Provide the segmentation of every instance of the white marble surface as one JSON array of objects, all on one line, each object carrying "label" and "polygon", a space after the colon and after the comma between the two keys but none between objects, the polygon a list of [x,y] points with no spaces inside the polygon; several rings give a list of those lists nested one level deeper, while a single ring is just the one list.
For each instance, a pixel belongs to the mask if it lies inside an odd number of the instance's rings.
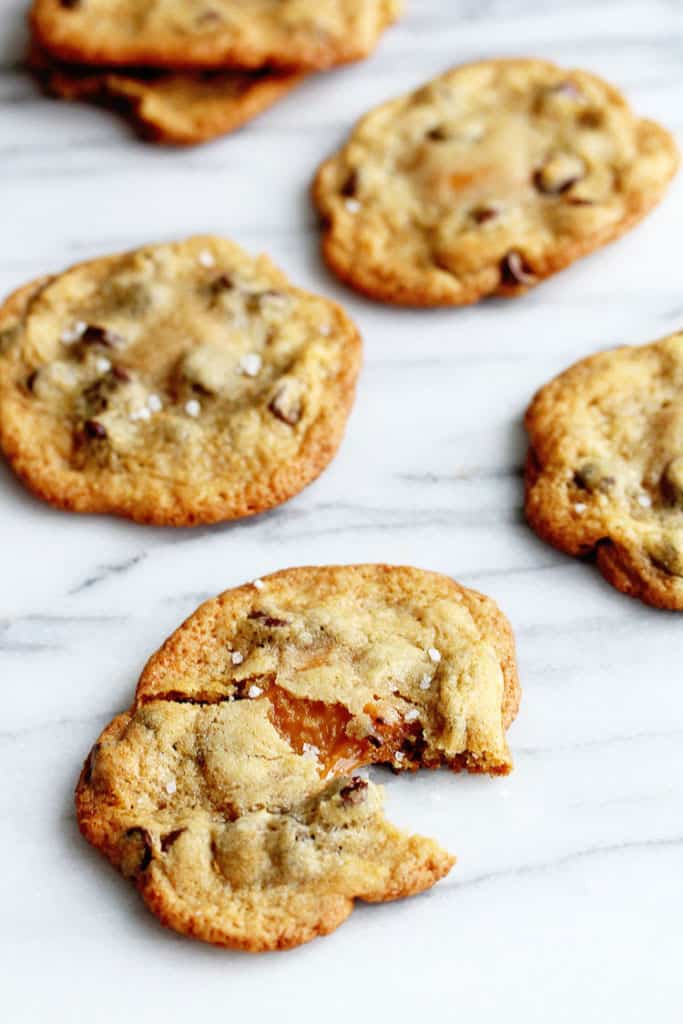
[{"label": "white marble surface", "polygon": [[[683,323],[681,276],[682,182],[640,229],[517,302],[450,312],[393,312],[350,295],[322,270],[306,187],[315,167],[366,107],[459,61],[485,54],[537,54],[595,69],[625,89],[640,111],[661,119],[683,139],[683,21],[681,0],[408,0],[408,14],[370,61],[311,81],[239,135],[193,151],[171,152],[144,147],[114,115],[40,99],[18,66],[22,43],[22,2],[0,1],[0,291],[90,255],[203,230],[228,234],[253,250],[266,249],[301,283],[338,297],[357,319],[366,340],[366,363],[346,442],[337,460],[316,484],[282,509],[238,525],[174,532],[58,513],[32,499],[0,465],[0,680],[3,686],[0,731],[0,966],[3,1021],[29,1022],[230,1020],[315,1022],[450,1020],[679,1022],[683,992],[680,968],[683,914],[683,666],[680,617],[644,608],[612,591],[593,570],[540,544],[521,519],[522,411],[535,388],[566,364],[601,346],[654,339]],[[437,837],[460,857],[452,876],[425,897],[379,908],[361,908],[335,935],[294,952],[257,958],[216,950],[163,931],[128,886],[77,835],[71,795],[82,759],[105,721],[128,704],[142,661],[205,595],[286,565],[363,560],[406,562],[441,570],[496,597],[516,626],[524,702],[511,736],[517,770],[505,781],[440,775],[386,780],[393,819]]]}]

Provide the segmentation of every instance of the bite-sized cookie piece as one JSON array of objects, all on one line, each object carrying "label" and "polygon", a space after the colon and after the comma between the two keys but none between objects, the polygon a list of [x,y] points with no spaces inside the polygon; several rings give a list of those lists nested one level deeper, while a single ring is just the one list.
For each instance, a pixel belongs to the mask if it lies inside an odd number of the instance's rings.
[{"label": "bite-sized cookie piece", "polygon": [[34,46],[28,63],[49,95],[68,100],[85,100],[121,111],[131,117],[140,134],[151,141],[176,145],[190,145],[204,142],[234,131],[272,105],[302,81],[303,75],[290,72],[264,70],[251,72],[229,71],[171,72],[154,69],[135,69],[119,70],[63,63],[51,59],[45,52]]},{"label": "bite-sized cookie piece", "polygon": [[208,0],[202,3],[189,3],[184,0],[118,0],[113,4],[108,0],[34,0],[31,16],[32,30],[40,44],[57,58],[78,63],[154,66],[191,69],[232,67],[251,69],[265,66],[313,70],[363,58],[371,52],[383,30],[400,15],[403,0],[256,0],[245,4],[243,0]]},{"label": "bite-sized cookie piece", "polygon": [[490,60],[454,69],[410,95],[386,103],[360,120],[343,149],[321,166],[314,184],[314,200],[325,222],[324,253],[331,268],[346,282],[373,298],[398,304],[426,306],[471,304],[488,295],[515,296],[623,233],[656,204],[676,169],[678,158],[673,138],[655,122],[637,119],[616,89],[588,72],[562,69],[542,60]]},{"label": "bite-sized cookie piece", "polygon": [[683,334],[676,334],[652,344],[606,351],[578,362],[539,391],[525,415],[531,445],[527,462],[526,513],[530,524],[543,539],[574,556],[595,553],[600,570],[614,587],[657,607],[683,610]]},{"label": "bite-sized cookie piece", "polygon": [[80,831],[135,883],[149,907],[167,926],[208,942],[255,951],[288,948],[332,931],[350,915],[355,899],[379,902],[421,892],[447,874],[455,860],[432,840],[402,833],[383,818],[381,789],[357,773],[363,766],[385,763],[400,772],[440,766],[505,775],[512,766],[504,732],[516,714],[520,694],[510,625],[492,601],[439,575],[408,568],[369,565],[291,569],[227,592],[200,607],[150,660],[140,679],[133,708],[107,726],[87,760],[75,793]]},{"label": "bite-sized cookie piece", "polygon": [[146,247],[129,253],[93,260],[19,289],[0,309],[0,444],[18,475],[40,496],[59,507],[81,512],[109,512],[147,523],[182,525],[213,522],[249,515],[277,505],[301,490],[321,472],[337,451],[353,399],[361,348],[357,330],[338,305],[297,289],[263,256],[254,259],[234,244],[214,237],[196,237],[184,242]]}]

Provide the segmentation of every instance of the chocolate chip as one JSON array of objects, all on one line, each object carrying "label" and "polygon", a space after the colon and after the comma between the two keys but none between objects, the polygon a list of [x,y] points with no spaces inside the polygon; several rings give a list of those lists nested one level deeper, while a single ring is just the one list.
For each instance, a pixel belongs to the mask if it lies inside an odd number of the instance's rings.
[{"label": "chocolate chip", "polygon": [[300,399],[294,392],[292,387],[283,386],[275,394],[268,406],[269,411],[279,420],[291,426],[295,426],[301,418],[302,412],[302,407]]},{"label": "chocolate chip", "polygon": [[556,153],[548,158],[543,165],[533,174],[533,183],[538,191],[546,195],[559,195],[566,192],[585,176],[585,163],[578,157],[569,153]]},{"label": "chocolate chip", "polygon": [[81,336],[80,340],[83,344],[90,345],[101,345],[105,347],[112,347],[123,342],[123,338],[115,332],[99,325],[88,325]]},{"label": "chocolate chip", "polygon": [[221,23],[223,19],[222,15],[217,11],[212,9],[207,9],[199,14],[196,18],[196,23],[201,26],[208,26]]},{"label": "chocolate chip", "polygon": [[530,285],[536,283],[537,278],[533,271],[524,258],[518,251],[512,250],[503,258],[501,265],[501,280],[504,285]]},{"label": "chocolate chip", "polygon": [[353,776],[350,783],[340,789],[339,794],[342,800],[345,805],[354,806],[363,803],[367,798],[368,782],[359,776]]},{"label": "chocolate chip", "polygon": [[432,141],[448,141],[449,135],[444,126],[440,125],[431,129],[426,133],[426,137]]},{"label": "chocolate chip", "polygon": [[357,171],[353,170],[348,176],[341,188],[340,193],[343,196],[349,198],[356,197],[359,180],[359,176]]},{"label": "chocolate chip", "polygon": [[128,876],[135,875],[146,870],[152,859],[153,848],[152,839],[148,831],[141,827],[135,826],[127,830],[124,835],[125,846],[122,852],[121,866],[124,874]]},{"label": "chocolate chip", "polygon": [[32,392],[36,380],[38,375],[38,370],[34,370],[26,379],[26,387],[28,391]]},{"label": "chocolate chip", "polygon": [[105,439],[107,436],[107,431],[103,424],[96,420],[90,419],[85,421],[84,428],[85,433],[89,438],[96,439]]},{"label": "chocolate chip", "polygon": [[370,733],[367,737],[368,742],[375,748],[379,748],[383,745],[382,740],[378,737]]},{"label": "chocolate chip", "polygon": [[217,296],[226,291],[232,290],[234,286],[234,283],[231,277],[227,274],[223,273],[217,277],[211,282],[210,287],[212,293]]},{"label": "chocolate chip", "polygon": [[130,382],[132,379],[132,374],[125,368],[121,366],[113,366],[111,372],[113,377],[120,382]]},{"label": "chocolate chip", "polygon": [[604,119],[602,112],[595,109],[586,109],[580,113],[577,120],[580,126],[589,129],[595,129],[599,128],[603,125]]},{"label": "chocolate chip", "polygon": [[266,613],[261,611],[253,611],[247,615],[247,619],[261,621],[264,626],[272,628],[283,627],[288,625],[288,621],[270,616]]},{"label": "chocolate chip", "polygon": [[179,837],[186,829],[184,828],[178,828],[162,836],[160,840],[161,850],[164,854],[170,849]]},{"label": "chocolate chip", "polygon": [[550,184],[544,177],[543,170],[538,170],[533,177],[533,181],[536,188],[540,193],[551,195],[558,195],[567,190],[580,179],[577,177],[572,177],[562,178]]},{"label": "chocolate chip", "polygon": [[499,215],[499,210],[494,207],[488,206],[481,206],[470,211],[471,218],[478,224],[482,224],[498,217]]},{"label": "chocolate chip", "polygon": [[605,467],[596,462],[588,462],[581,466],[574,474],[574,483],[579,487],[585,490],[592,492],[608,493],[614,486],[616,482],[615,477],[605,472]]},{"label": "chocolate chip", "polygon": [[669,504],[683,506],[683,456],[678,456],[670,461],[665,468],[662,476],[660,484],[663,495]]},{"label": "chocolate chip", "polygon": [[73,9],[80,5],[81,0],[59,0],[59,3],[62,8],[69,9]]}]

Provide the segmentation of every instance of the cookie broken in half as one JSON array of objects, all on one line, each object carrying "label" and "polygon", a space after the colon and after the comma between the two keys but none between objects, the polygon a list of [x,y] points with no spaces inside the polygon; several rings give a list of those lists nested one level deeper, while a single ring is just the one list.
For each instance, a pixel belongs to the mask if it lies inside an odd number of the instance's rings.
[{"label": "cookie broken in half", "polygon": [[505,732],[516,714],[520,694],[510,625],[492,601],[442,576],[409,568],[369,565],[291,569],[227,592],[201,606],[150,660],[139,682],[133,707],[106,727],[87,760],[76,791],[78,822],[83,835],[135,884],[151,910],[170,928],[215,944],[254,951],[289,948],[331,931],[349,917],[356,899],[377,903],[424,891],[449,872],[455,859],[430,839],[402,833],[383,817],[381,789],[358,772],[366,765],[388,764],[400,773],[424,767],[506,774],[512,768]]}]

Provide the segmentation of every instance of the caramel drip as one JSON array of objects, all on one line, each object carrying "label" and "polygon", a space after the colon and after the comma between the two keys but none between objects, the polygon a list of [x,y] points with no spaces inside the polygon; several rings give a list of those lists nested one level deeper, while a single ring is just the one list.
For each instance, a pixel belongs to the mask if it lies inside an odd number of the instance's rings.
[{"label": "caramel drip", "polygon": [[[354,715],[340,703],[332,704],[296,696],[273,682],[264,687],[262,697],[270,703],[270,718],[278,732],[299,755],[305,753],[306,745],[316,749],[322,775],[349,773],[365,765],[393,761],[396,753],[403,750],[408,740],[408,748],[415,747],[421,731],[419,724],[408,724],[403,721],[391,725],[373,716],[373,733],[364,738],[356,738],[348,734],[348,727]],[[372,707],[368,706],[365,711],[372,716]]]}]

